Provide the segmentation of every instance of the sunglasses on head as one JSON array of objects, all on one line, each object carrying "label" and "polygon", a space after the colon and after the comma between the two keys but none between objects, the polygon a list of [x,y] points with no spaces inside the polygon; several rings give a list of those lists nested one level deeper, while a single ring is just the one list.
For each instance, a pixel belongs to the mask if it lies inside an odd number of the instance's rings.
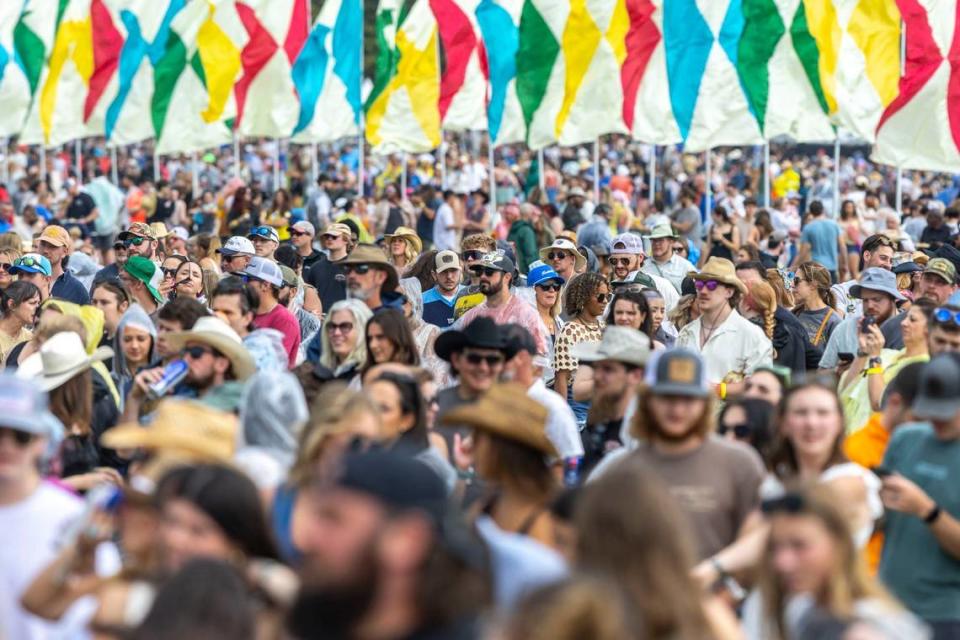
[{"label": "sunglasses on head", "polygon": [[469,250],[471,251],[465,251],[461,256],[462,261],[473,261],[482,259],[484,252],[476,250]]},{"label": "sunglasses on head", "polygon": [[485,267],[475,266],[470,269],[474,274],[479,276],[482,275],[487,277],[491,277],[497,273],[502,273],[498,270],[490,267]]},{"label": "sunglasses on head", "polygon": [[482,354],[469,352],[464,354],[464,356],[467,362],[472,365],[479,365],[484,362],[490,367],[503,363],[505,358],[502,354]]},{"label": "sunglasses on head", "polygon": [[31,256],[25,256],[15,261],[14,266],[31,267],[40,267],[41,265],[39,260]]},{"label": "sunglasses on head", "polygon": [[328,333],[335,333],[339,332],[344,334],[349,333],[353,330],[354,324],[351,322],[338,323],[328,322],[325,327]]},{"label": "sunglasses on head", "polygon": [[568,252],[562,251],[558,251],[554,252],[547,253],[547,259],[555,261],[562,260],[572,256],[572,254]]},{"label": "sunglasses on head", "polygon": [[695,283],[695,287],[697,291],[701,291],[705,288],[709,291],[715,291],[720,283],[715,280],[710,280],[706,281],[696,280]]},{"label": "sunglasses on head", "polygon": [[718,434],[721,436],[725,436],[728,432],[732,431],[737,440],[746,440],[751,436],[752,430],[748,424],[743,424],[731,425],[733,426],[720,425],[718,428]]},{"label": "sunglasses on head", "polygon": [[953,311],[943,307],[939,307],[934,310],[933,317],[937,323],[944,324],[951,322],[960,328],[960,311]]},{"label": "sunglasses on head", "polygon": [[630,264],[631,260],[629,257],[620,257],[612,256],[608,258],[608,263],[614,266],[623,265],[621,266],[626,266]]},{"label": "sunglasses on head", "polygon": [[345,265],[342,267],[345,275],[349,275],[353,273],[357,273],[359,275],[363,275],[367,274],[370,270],[372,268],[370,264],[355,264],[353,265]]},{"label": "sunglasses on head", "polygon": [[143,237],[138,236],[134,236],[128,238],[124,240],[124,246],[141,246],[148,239]]},{"label": "sunglasses on head", "polygon": [[635,283],[631,283],[629,284],[617,285],[614,289],[614,294],[635,293],[640,293],[644,291],[643,285]]},{"label": "sunglasses on head", "polygon": [[562,285],[556,282],[549,282],[547,283],[539,284],[535,285],[536,288],[545,291],[559,291],[562,289]]},{"label": "sunglasses on head", "polygon": [[269,226],[259,226],[251,229],[250,235],[258,236],[267,239],[273,239],[269,237],[273,234],[273,228]]},{"label": "sunglasses on head", "polygon": [[27,445],[32,442],[35,436],[33,434],[15,429],[0,427],[0,439],[6,434],[11,436],[16,444],[22,447]]}]

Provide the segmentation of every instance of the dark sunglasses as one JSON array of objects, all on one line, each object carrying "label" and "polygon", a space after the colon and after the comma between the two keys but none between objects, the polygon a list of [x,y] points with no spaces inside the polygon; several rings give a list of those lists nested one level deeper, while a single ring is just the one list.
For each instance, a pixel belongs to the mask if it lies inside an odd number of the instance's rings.
[{"label": "dark sunglasses", "polygon": [[605,293],[600,293],[596,295],[596,299],[598,303],[603,303],[608,302],[606,301],[610,299],[610,295]]},{"label": "dark sunglasses", "polygon": [[265,239],[273,239],[269,236],[271,236],[273,232],[273,228],[269,226],[259,226],[252,229],[249,235],[261,237]]},{"label": "dark sunglasses", "polygon": [[679,246],[674,246],[672,250],[676,253],[688,254],[688,249],[687,247]]},{"label": "dark sunglasses", "polygon": [[140,246],[149,239],[142,237],[138,236],[134,236],[126,239],[123,241],[125,246]]},{"label": "dark sunglasses", "polygon": [[747,440],[752,434],[752,430],[748,424],[738,424],[732,426],[720,425],[718,428],[718,435],[725,436],[728,432],[732,431],[737,440]]},{"label": "dark sunglasses", "polygon": [[535,285],[536,288],[545,291],[559,291],[562,289],[562,285],[558,283],[548,283],[546,284],[539,284]]},{"label": "dark sunglasses", "polygon": [[359,275],[363,275],[367,274],[370,270],[372,268],[370,264],[356,264],[354,265],[345,265],[342,267],[344,274],[349,275],[352,273],[356,273]]},{"label": "dark sunglasses", "polygon": [[614,266],[623,265],[621,266],[626,266],[630,264],[631,260],[629,257],[620,258],[612,256],[608,258],[608,263]]},{"label": "dark sunglasses", "polygon": [[325,327],[326,331],[329,333],[334,333],[338,332],[346,334],[352,331],[355,325],[351,322],[337,323],[328,322]]},{"label": "dark sunglasses", "polygon": [[302,236],[306,236],[310,235],[309,233],[301,231],[295,231],[295,230],[290,232],[290,235],[295,237]]},{"label": "dark sunglasses", "polygon": [[487,277],[491,277],[497,273],[503,273],[496,269],[488,267],[472,266],[471,270],[474,274],[479,276],[482,275]]},{"label": "dark sunglasses", "polygon": [[164,277],[174,277],[176,273],[178,270],[178,268],[174,268],[164,269],[162,268],[161,270],[164,275]]},{"label": "dark sunglasses", "polygon": [[6,434],[11,436],[16,444],[22,447],[27,445],[33,441],[35,436],[33,434],[15,429],[12,429],[4,427],[0,427],[0,439]]},{"label": "dark sunglasses", "polygon": [[943,307],[939,307],[934,310],[933,317],[937,323],[944,324],[951,322],[960,328],[960,311],[953,311]]},{"label": "dark sunglasses", "polygon": [[555,261],[565,259],[569,257],[572,257],[572,253],[567,252],[563,251],[559,251],[557,252],[551,252],[547,254],[547,259]]},{"label": "dark sunglasses", "polygon": [[483,258],[484,252],[475,250],[471,250],[469,251],[465,251],[461,256],[462,261],[470,261],[479,260]]},{"label": "dark sunglasses", "polygon": [[492,367],[504,363],[504,356],[501,354],[489,354],[467,353],[464,356],[467,362],[472,365],[479,365],[484,362],[486,362],[488,366]]},{"label": "dark sunglasses", "polygon": [[709,291],[715,291],[720,283],[715,280],[710,280],[706,281],[696,280],[695,283],[695,287],[697,291],[701,291],[705,288]]},{"label": "dark sunglasses", "polygon": [[0,263],[0,271],[8,272],[11,267],[12,267],[12,263]]},{"label": "dark sunglasses", "polygon": [[214,349],[204,346],[195,345],[186,347],[182,350],[182,355],[189,356],[193,359],[198,359],[209,353],[214,353]]},{"label": "dark sunglasses", "polygon": [[331,241],[336,240],[343,237],[337,234],[325,234],[320,237],[325,241]]}]

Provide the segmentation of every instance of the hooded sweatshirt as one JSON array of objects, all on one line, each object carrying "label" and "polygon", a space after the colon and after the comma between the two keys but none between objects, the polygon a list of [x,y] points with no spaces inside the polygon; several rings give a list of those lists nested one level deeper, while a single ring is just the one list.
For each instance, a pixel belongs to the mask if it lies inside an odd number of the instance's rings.
[{"label": "hooded sweatshirt", "polygon": [[113,379],[122,397],[125,398],[131,387],[135,373],[128,371],[127,362],[123,352],[122,345],[123,336],[127,327],[132,325],[148,332],[152,338],[150,351],[147,359],[148,363],[153,361],[156,347],[157,331],[153,322],[141,305],[132,303],[120,319],[114,341]]}]

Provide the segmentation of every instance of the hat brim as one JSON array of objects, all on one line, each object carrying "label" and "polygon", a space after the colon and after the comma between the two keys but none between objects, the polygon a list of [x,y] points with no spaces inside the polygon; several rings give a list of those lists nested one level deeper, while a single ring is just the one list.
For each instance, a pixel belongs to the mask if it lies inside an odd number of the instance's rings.
[{"label": "hat brim", "polygon": [[854,284],[850,289],[850,295],[855,298],[860,299],[863,289],[883,293],[891,296],[898,301],[904,301],[908,299],[896,289],[891,290],[885,287],[869,286],[871,285]]},{"label": "hat brim", "polygon": [[13,266],[9,268],[8,273],[12,275],[23,274],[42,274],[48,277],[53,274],[47,274],[41,269],[37,269],[26,267],[17,266]]},{"label": "hat brim", "polygon": [[471,341],[465,332],[453,330],[449,330],[439,335],[435,342],[434,351],[437,356],[446,362],[450,362],[452,354],[459,352],[468,347],[496,350],[504,353],[506,358],[509,359],[515,354],[514,350],[502,342],[492,343],[481,341]]},{"label": "hat brim", "polygon": [[176,350],[183,349],[188,342],[196,342],[205,344],[217,350],[231,361],[233,372],[238,380],[244,380],[252,376],[256,369],[254,360],[242,343],[238,343],[219,333],[203,331],[186,331],[182,332],[172,332],[165,335],[165,340],[171,349]]},{"label": "hat brim", "polygon": [[692,384],[670,383],[653,384],[650,388],[650,392],[656,395],[667,396],[676,396],[685,397],[704,398],[709,395],[709,390]]},{"label": "hat brim", "polygon": [[927,269],[923,271],[923,275],[930,274],[939,277],[944,280],[947,284],[951,285],[955,284],[955,279],[950,279],[947,275],[940,271]]},{"label": "hat brim", "polygon": [[731,280],[729,277],[708,273],[692,271],[686,275],[692,279],[703,281],[714,280],[728,286],[738,289],[742,294],[746,295],[748,292],[746,285],[738,279]]},{"label": "hat brim", "polygon": [[915,400],[911,408],[911,412],[914,417],[923,420],[931,419],[940,420],[951,420],[960,409],[960,398],[952,398],[943,400],[939,400],[918,396]]},{"label": "hat brim", "polygon": [[517,420],[507,411],[491,412],[478,409],[477,403],[470,403],[451,410],[442,417],[441,423],[445,425],[463,425],[472,427],[479,431],[489,433],[531,448],[553,458],[558,456],[556,449],[545,433],[534,432],[517,424]]},{"label": "hat brim", "polygon": [[544,283],[554,281],[558,281],[562,285],[566,284],[566,279],[558,274],[555,275],[547,277],[542,278],[534,282],[528,282],[528,286],[534,287]]},{"label": "hat brim", "polygon": [[217,461],[229,463],[232,458],[215,451],[212,447],[204,446],[207,442],[192,431],[180,429],[175,425],[157,424],[143,426],[135,422],[122,424],[105,432],[101,437],[101,445],[114,450],[145,449],[156,451],[163,451],[165,455],[176,455],[185,461]]},{"label": "hat brim", "polygon": [[555,250],[561,250],[573,253],[575,260],[575,270],[581,270],[587,266],[587,259],[576,248],[562,247],[556,247],[551,245],[541,249],[540,248],[539,255],[542,260],[546,261],[548,254]]},{"label": "hat brim", "polygon": [[648,351],[645,355],[622,353],[610,353],[605,350],[602,342],[586,342],[574,345],[571,353],[574,358],[581,362],[588,363],[594,363],[602,361],[610,361],[623,363],[639,367],[645,367],[649,360],[650,355]]},{"label": "hat brim", "polygon": [[69,369],[54,375],[43,375],[42,355],[38,352],[31,355],[20,364],[17,373],[19,377],[32,380],[40,389],[46,392],[50,392],[91,367],[97,362],[103,361],[112,357],[114,353],[112,348],[104,346],[96,349],[93,354],[78,362]]},{"label": "hat brim", "polygon": [[154,237],[137,234],[130,231],[123,231],[118,234],[117,239],[123,241],[132,238],[138,237],[143,238],[149,240],[156,240],[156,238]]}]

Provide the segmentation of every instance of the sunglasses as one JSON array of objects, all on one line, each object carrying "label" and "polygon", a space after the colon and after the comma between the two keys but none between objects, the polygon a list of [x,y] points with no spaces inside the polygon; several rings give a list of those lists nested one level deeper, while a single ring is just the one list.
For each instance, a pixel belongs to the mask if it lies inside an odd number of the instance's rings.
[{"label": "sunglasses", "polygon": [[274,232],[273,228],[269,226],[259,226],[252,229],[249,235],[262,237],[265,239],[273,239],[270,237]]},{"label": "sunglasses", "polygon": [[491,277],[497,273],[502,273],[498,270],[493,268],[487,267],[483,267],[475,266],[470,269],[474,274],[479,276],[482,275],[487,277]]},{"label": "sunglasses", "polygon": [[40,267],[42,263],[38,260],[30,256],[26,256],[15,261],[13,266],[32,267]]},{"label": "sunglasses", "polygon": [[335,323],[330,322],[326,324],[326,331],[329,333],[340,333],[345,334],[349,333],[353,330],[354,326],[353,322]]},{"label": "sunglasses", "polygon": [[547,254],[547,259],[550,260],[556,261],[565,259],[569,257],[573,257],[571,253],[562,251],[556,252],[551,252]]},{"label": "sunglasses", "polygon": [[608,263],[614,266],[628,266],[632,260],[629,258],[608,257]]},{"label": "sunglasses", "polygon": [[295,230],[290,232],[290,235],[294,237],[304,236],[308,236],[310,234],[309,233],[301,231],[295,231]]},{"label": "sunglasses", "polygon": [[469,364],[477,366],[484,362],[489,366],[493,367],[493,366],[501,364],[504,362],[504,356],[501,354],[487,354],[467,353],[463,355]]},{"label": "sunglasses", "polygon": [[748,424],[738,424],[732,426],[720,425],[718,428],[718,434],[721,436],[725,436],[728,432],[732,431],[737,440],[746,440],[751,436],[752,430]]},{"label": "sunglasses", "polygon": [[485,254],[485,252],[474,250],[464,252],[461,256],[462,261],[473,261],[482,259]]},{"label": "sunglasses", "polygon": [[189,356],[193,359],[199,359],[209,353],[214,353],[213,349],[203,346],[194,345],[186,347],[182,350],[182,355]]},{"label": "sunglasses", "polygon": [[558,283],[549,283],[545,284],[539,284],[535,285],[536,288],[545,291],[554,291],[558,292],[562,289],[562,285]]},{"label": "sunglasses", "polygon": [[953,325],[960,326],[960,312],[951,310],[943,307],[939,307],[934,310],[933,315],[934,320],[940,324],[944,324],[952,321]]},{"label": "sunglasses", "polygon": [[596,295],[596,299],[598,303],[603,303],[607,302],[610,298],[609,294],[604,293],[600,293]]},{"label": "sunglasses", "polygon": [[32,442],[35,436],[33,434],[15,429],[12,429],[4,427],[0,427],[0,439],[6,434],[11,436],[16,444],[22,447],[27,445]]},{"label": "sunglasses", "polygon": [[143,237],[137,236],[133,236],[135,237],[128,238],[123,241],[125,246],[140,246],[149,239]]},{"label": "sunglasses", "polygon": [[614,294],[635,293],[640,293],[644,291],[643,285],[631,283],[632,284],[627,284],[619,285],[614,288]]},{"label": "sunglasses", "polygon": [[357,264],[355,265],[344,265],[342,268],[345,275],[349,275],[353,273],[357,273],[359,275],[363,275],[367,274],[370,270],[372,268],[370,264]]},{"label": "sunglasses", "polygon": [[687,254],[689,250],[685,247],[681,246],[676,246],[672,248],[674,252],[677,253]]},{"label": "sunglasses", "polygon": [[12,267],[12,263],[0,263],[0,271],[8,272],[11,267]]},{"label": "sunglasses", "polygon": [[701,291],[705,288],[711,292],[716,290],[720,283],[715,280],[702,281],[698,280],[695,283],[695,287],[697,291]]},{"label": "sunglasses", "polygon": [[171,268],[169,269],[161,269],[161,270],[164,275],[164,277],[174,277],[176,273],[179,270],[176,268]]},{"label": "sunglasses", "polygon": [[341,238],[343,236],[341,236],[337,234],[325,234],[320,237],[325,241],[331,241],[336,240]]}]

